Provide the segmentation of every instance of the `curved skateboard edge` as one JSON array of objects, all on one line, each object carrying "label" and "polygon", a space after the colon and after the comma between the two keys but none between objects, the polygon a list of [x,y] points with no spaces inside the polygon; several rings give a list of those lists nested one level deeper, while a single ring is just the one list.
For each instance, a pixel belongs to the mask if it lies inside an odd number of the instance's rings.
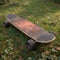
[{"label": "curved skateboard edge", "polygon": [[20,17],[14,14],[8,14],[6,15],[7,21],[9,20],[13,20],[13,19],[18,17],[18,18]]},{"label": "curved skateboard edge", "polygon": [[49,43],[55,40],[56,39],[55,35],[54,38],[52,40],[46,41],[40,41],[37,43]]}]

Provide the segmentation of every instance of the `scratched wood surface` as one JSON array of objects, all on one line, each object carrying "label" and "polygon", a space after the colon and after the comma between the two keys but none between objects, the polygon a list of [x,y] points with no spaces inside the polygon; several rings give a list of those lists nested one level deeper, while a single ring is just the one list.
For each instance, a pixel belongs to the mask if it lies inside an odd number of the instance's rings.
[{"label": "scratched wood surface", "polygon": [[21,31],[31,38],[37,42],[44,43],[48,43],[54,40],[55,38],[56,37],[52,34],[48,32],[42,28],[33,23],[28,20],[15,15],[11,14],[10,13],[7,17],[7,21],[9,22]]}]

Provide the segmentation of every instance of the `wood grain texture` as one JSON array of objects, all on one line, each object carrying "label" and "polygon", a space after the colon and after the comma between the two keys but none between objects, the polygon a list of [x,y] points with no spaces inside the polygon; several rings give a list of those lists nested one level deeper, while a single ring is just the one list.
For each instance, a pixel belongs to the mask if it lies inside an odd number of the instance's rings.
[{"label": "wood grain texture", "polygon": [[9,22],[14,26],[24,33],[31,38],[37,42],[44,43],[48,43],[54,40],[55,38],[56,37],[52,34],[48,32],[42,28],[31,22],[26,19],[22,18],[12,14],[9,14],[7,17],[7,21]]}]

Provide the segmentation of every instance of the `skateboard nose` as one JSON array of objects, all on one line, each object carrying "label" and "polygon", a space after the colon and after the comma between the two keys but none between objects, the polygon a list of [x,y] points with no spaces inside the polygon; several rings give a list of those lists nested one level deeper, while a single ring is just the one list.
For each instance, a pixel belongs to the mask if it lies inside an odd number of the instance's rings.
[{"label": "skateboard nose", "polygon": [[7,17],[8,19],[12,19],[16,17],[16,15],[12,14],[8,14]]}]

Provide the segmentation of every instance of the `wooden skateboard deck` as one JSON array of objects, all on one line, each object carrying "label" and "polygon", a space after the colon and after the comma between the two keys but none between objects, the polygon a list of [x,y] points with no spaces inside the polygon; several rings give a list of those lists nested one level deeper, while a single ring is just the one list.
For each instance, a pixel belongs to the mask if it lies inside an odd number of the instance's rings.
[{"label": "wooden skateboard deck", "polygon": [[37,42],[44,43],[48,43],[54,40],[55,40],[55,35],[52,34],[48,32],[42,28],[31,22],[26,19],[20,17],[12,14],[8,14],[10,15],[7,15],[7,21],[17,28],[31,38]]}]

